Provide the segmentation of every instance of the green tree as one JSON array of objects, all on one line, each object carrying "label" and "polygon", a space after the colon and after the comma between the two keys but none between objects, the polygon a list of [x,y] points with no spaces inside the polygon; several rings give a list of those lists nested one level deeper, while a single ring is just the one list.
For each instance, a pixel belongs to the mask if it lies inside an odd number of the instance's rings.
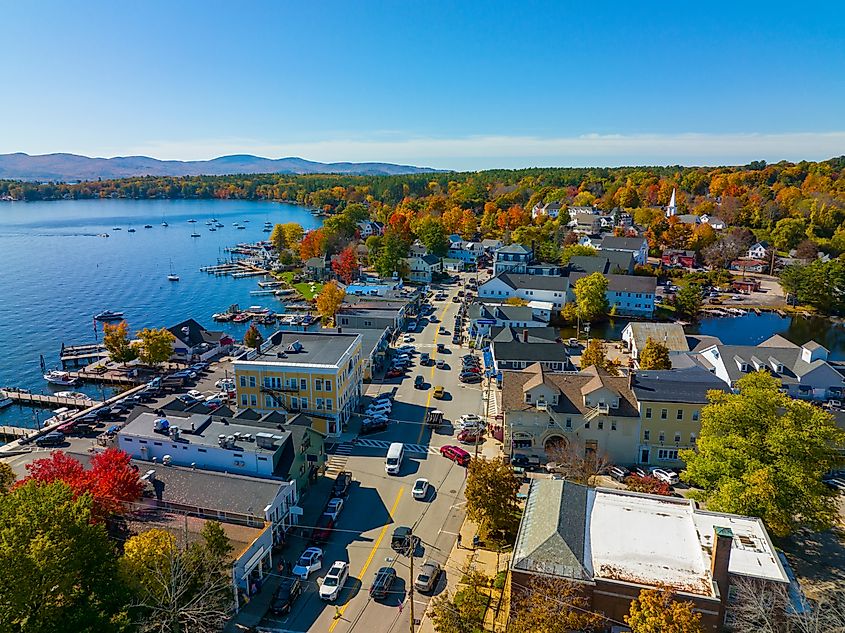
[{"label": "green tree", "polygon": [[139,340],[132,344],[137,352],[138,358],[142,363],[152,366],[165,362],[172,356],[175,338],[174,335],[165,328],[156,329],[152,328],[144,328],[136,334]]},{"label": "green tree", "polygon": [[603,344],[600,339],[590,339],[581,356],[580,365],[582,369],[593,366],[604,370],[613,375],[618,375],[618,369],[607,359]]},{"label": "green tree", "polygon": [[317,312],[327,321],[332,321],[340,308],[345,297],[345,292],[335,281],[331,281],[325,285],[316,300]]},{"label": "green tree", "polygon": [[671,362],[669,354],[669,350],[667,346],[648,337],[644,348],[640,354],[638,361],[641,370],[662,370],[671,369]]},{"label": "green tree", "polygon": [[12,468],[5,462],[0,462],[0,495],[8,492],[16,480],[16,476]]},{"label": "green tree", "polygon": [[845,263],[841,258],[824,262],[817,260],[805,265],[798,264],[785,267],[781,272],[780,277],[784,290],[794,296],[800,304],[813,306],[825,314],[841,313],[845,308],[845,295],[842,291],[845,286]]},{"label": "green tree", "polygon": [[467,516],[478,524],[480,533],[490,535],[503,532],[508,533],[515,530],[518,520],[517,494],[521,486],[520,482],[514,475],[511,467],[498,460],[474,459],[469,463],[465,493],[467,504]]},{"label": "green tree", "polygon": [[574,291],[580,318],[585,321],[591,322],[607,314],[609,310],[606,294],[608,285],[608,279],[598,271],[576,280]]},{"label": "green tree", "polygon": [[700,309],[702,304],[702,296],[700,287],[697,284],[689,283],[680,288],[675,296],[674,303],[675,308],[678,315],[690,318],[694,318]]},{"label": "green tree", "polygon": [[561,264],[568,264],[572,257],[577,256],[597,256],[597,250],[590,246],[577,244],[573,244],[563,248],[561,252],[560,261]]},{"label": "green tree", "polygon": [[686,464],[684,479],[704,489],[699,495],[711,510],[760,517],[772,533],[785,537],[803,524],[817,530],[829,528],[836,522],[836,494],[821,482],[822,475],[834,467],[838,461],[838,450],[845,442],[845,436],[829,413],[810,403],[793,399],[780,391],[780,382],[768,373],[761,371],[744,376],[737,383],[738,394],[712,391],[708,394],[710,403],[701,410],[701,430],[696,449],[681,452],[681,458]]},{"label": "green tree", "polygon": [[779,220],[772,231],[772,238],[775,246],[781,250],[789,250],[796,247],[801,240],[805,238],[807,226],[805,219],[793,218],[784,218]]},{"label": "green tree", "polygon": [[251,324],[245,333],[244,338],[244,345],[251,348],[256,349],[260,346],[263,341],[263,336],[255,324]]},{"label": "green tree", "polygon": [[406,275],[408,268],[405,258],[408,256],[409,249],[408,245],[398,232],[392,231],[388,231],[383,238],[382,246],[376,258],[375,267],[382,277],[391,277],[394,272],[402,276]]},{"label": "green tree", "polygon": [[383,243],[383,237],[380,235],[372,235],[366,239],[365,244],[368,254],[369,261],[371,265],[375,262]]},{"label": "green tree", "polygon": [[138,356],[137,350],[133,347],[128,334],[128,325],[124,320],[115,325],[107,323],[104,326],[103,343],[112,361],[120,363],[126,363],[136,359]]},{"label": "green tree", "polygon": [[127,624],[125,609],[129,596],[118,575],[115,552],[103,524],[92,522],[91,497],[87,495],[76,498],[70,487],[60,482],[45,484],[31,480],[5,494],[0,509],[0,606],[0,629],[20,633],[104,631],[119,631]]},{"label": "green tree", "polygon": [[693,611],[694,603],[687,601],[678,601],[670,591],[662,587],[655,589],[642,589],[638,597],[631,602],[629,615],[625,616],[625,622],[631,629],[632,633],[704,633],[704,629],[701,623],[701,614]]},{"label": "green tree", "polygon": [[427,216],[418,223],[415,231],[418,238],[430,253],[441,257],[446,255],[449,245],[449,240],[442,222],[435,217]]},{"label": "green tree", "polygon": [[443,592],[432,600],[430,610],[431,617],[434,628],[438,633],[482,633],[484,629],[484,620],[490,599],[489,595],[481,589],[489,584],[489,578],[470,565],[462,569],[461,587],[451,598],[447,592]]}]

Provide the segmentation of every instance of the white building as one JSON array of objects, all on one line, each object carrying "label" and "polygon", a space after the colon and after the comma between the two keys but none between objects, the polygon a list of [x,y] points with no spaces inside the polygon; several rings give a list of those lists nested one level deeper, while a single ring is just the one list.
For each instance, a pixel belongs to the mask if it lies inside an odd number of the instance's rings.
[{"label": "white building", "polygon": [[442,263],[440,258],[431,254],[417,256],[412,256],[405,259],[409,269],[409,280],[418,283],[431,283],[434,273],[438,272],[442,272]]},{"label": "white building", "polygon": [[601,242],[600,249],[606,251],[615,251],[630,252],[634,257],[636,265],[646,265],[648,258],[648,241],[643,237],[619,237],[608,235],[603,238]]},{"label": "white building", "polygon": [[538,202],[532,209],[532,219],[542,216],[547,216],[552,219],[558,219],[562,206],[560,202],[540,203]]},{"label": "white building", "polygon": [[517,297],[528,302],[537,301],[549,303],[555,312],[559,311],[566,303],[569,286],[569,278],[560,276],[501,273],[478,286],[478,298],[503,302],[512,297]]},{"label": "white building", "polygon": [[747,251],[747,256],[749,259],[762,260],[767,260],[769,255],[770,249],[771,248],[768,242],[764,241],[760,241],[753,244]]}]

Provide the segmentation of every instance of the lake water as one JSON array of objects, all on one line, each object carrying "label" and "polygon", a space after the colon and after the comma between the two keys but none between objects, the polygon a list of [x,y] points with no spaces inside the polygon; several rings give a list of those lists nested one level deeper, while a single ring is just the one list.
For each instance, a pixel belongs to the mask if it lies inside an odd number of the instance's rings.
[{"label": "lake water", "polygon": [[[235,279],[199,273],[199,269],[229,255],[223,251],[226,246],[265,239],[264,222],[297,222],[307,229],[319,226],[323,221],[302,207],[275,202],[174,200],[106,200],[0,203],[0,367],[0,386],[17,386],[48,393],[54,390],[43,381],[39,359],[42,354],[49,368],[57,366],[60,345],[94,342],[93,315],[107,309],[124,312],[132,332],[141,328],[169,326],[191,316],[207,327],[222,328],[240,337],[247,325],[213,323],[210,316],[234,303],[242,306],[263,305],[281,311],[281,303],[273,297],[253,297],[248,292],[257,289],[257,278]],[[35,423],[32,411],[13,406],[0,411],[0,425]],[[214,217],[225,226],[211,233],[205,222]],[[180,282],[167,281],[171,264]],[[99,394],[99,389],[90,386],[78,390]],[[248,228],[239,230],[232,226],[237,221]],[[189,237],[195,228],[200,238]],[[110,238],[96,237],[107,232]]]}]

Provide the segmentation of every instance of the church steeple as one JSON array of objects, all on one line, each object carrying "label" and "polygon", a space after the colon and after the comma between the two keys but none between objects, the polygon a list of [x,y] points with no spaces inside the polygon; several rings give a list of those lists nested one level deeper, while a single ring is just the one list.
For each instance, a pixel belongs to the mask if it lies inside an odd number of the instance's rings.
[{"label": "church steeple", "polygon": [[666,218],[676,215],[677,210],[676,203],[676,191],[674,187],[673,189],[669,203],[666,208]]}]

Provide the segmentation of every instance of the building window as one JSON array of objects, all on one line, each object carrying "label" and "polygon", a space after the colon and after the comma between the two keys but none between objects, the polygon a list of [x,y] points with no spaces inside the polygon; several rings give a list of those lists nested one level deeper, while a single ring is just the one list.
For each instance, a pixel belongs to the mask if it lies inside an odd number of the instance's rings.
[{"label": "building window", "polygon": [[250,396],[250,400],[251,406],[257,406],[257,398],[255,394],[253,394]]},{"label": "building window", "polygon": [[326,399],[325,402],[326,410],[329,411],[333,410],[333,400],[331,399]]},{"label": "building window", "polygon": [[649,407],[648,406],[645,410],[645,417],[646,419],[650,419],[652,416],[652,409]]},{"label": "building window", "polygon": [[698,421],[699,419],[699,410],[694,410],[692,413],[692,420],[694,421]]},{"label": "building window", "polygon": [[667,419],[668,414],[668,410],[664,408],[665,409],[661,409],[661,419],[665,420],[666,419]]},{"label": "building window", "polygon": [[300,390],[307,390],[307,381],[305,378],[301,378],[300,381]]},{"label": "building window", "polygon": [[674,438],[675,443],[677,444],[681,442],[681,434],[678,432],[676,432]]},{"label": "building window", "polygon": [[295,410],[299,409],[299,398],[297,397],[291,397],[291,409]]},{"label": "building window", "polygon": [[241,405],[244,407],[248,406],[248,401],[247,396],[246,394],[242,394],[241,397]]},{"label": "building window", "polygon": [[531,394],[529,393],[525,393],[525,401],[526,403],[530,403],[531,401]]},{"label": "building window", "polygon": [[266,394],[265,399],[265,408],[272,408],[274,405],[272,397]]},{"label": "building window", "polygon": [[132,442],[135,441],[131,438],[124,438],[124,441],[127,442]]},{"label": "building window", "polygon": [[658,460],[673,461],[678,459],[678,449],[658,449]]},{"label": "building window", "polygon": [[322,410],[323,408],[323,398],[316,398],[315,402],[316,404],[316,409],[318,410]]},{"label": "building window", "polygon": [[321,391],[323,382],[322,379],[315,379],[315,390],[317,391]]},{"label": "building window", "polygon": [[616,431],[617,429],[617,424],[616,420],[612,420],[611,423],[611,429],[612,431]]},{"label": "building window", "polygon": [[678,420],[683,420],[683,411],[682,409],[678,409],[677,411],[676,418]]},{"label": "building window", "polygon": [[308,398],[306,397],[301,397],[300,400],[302,409],[307,409],[308,407]]},{"label": "building window", "polygon": [[650,431],[649,429],[645,429],[643,432],[643,440],[645,441],[649,441],[650,439]]},{"label": "building window", "polygon": [[665,442],[665,432],[663,431],[662,430],[659,434],[659,442],[661,443]]},{"label": "building window", "polygon": [[246,377],[243,375],[241,375],[240,378],[240,386],[242,387],[246,387]]},{"label": "building window", "polygon": [[331,380],[327,379],[324,381],[325,391],[330,392],[332,389],[332,385]]},{"label": "building window", "polygon": [[584,425],[585,430],[590,428],[590,422],[588,421],[586,421]]},{"label": "building window", "polygon": [[694,446],[696,442],[697,438],[695,433],[691,433],[690,436],[690,440],[689,442],[691,446]]},{"label": "building window", "polygon": [[603,430],[604,426],[604,424],[603,420],[599,420],[598,423],[598,428],[599,430]]},{"label": "building window", "polygon": [[254,376],[250,376],[249,379],[249,384],[250,388],[252,388],[256,387],[256,377]]},{"label": "building window", "polygon": [[264,386],[269,388],[270,387],[272,386],[272,379],[269,377],[264,376],[263,382]]}]

